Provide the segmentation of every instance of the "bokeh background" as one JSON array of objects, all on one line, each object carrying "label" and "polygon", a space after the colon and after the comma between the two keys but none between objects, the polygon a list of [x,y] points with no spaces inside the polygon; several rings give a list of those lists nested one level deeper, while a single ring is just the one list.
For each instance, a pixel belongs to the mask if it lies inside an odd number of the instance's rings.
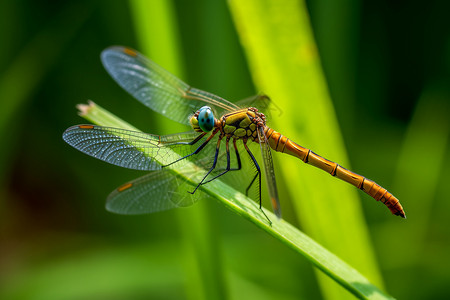
[{"label": "bokeh background", "polygon": [[[129,46],[139,50],[192,85],[235,101],[261,91],[253,83],[248,58],[229,6],[225,1],[41,1],[21,0],[0,2],[0,298],[5,299],[310,299],[333,298],[308,261],[215,201],[201,201],[193,207],[143,216],[121,216],[108,213],[104,208],[105,198],[116,186],[143,174],[108,165],[79,153],[62,141],[61,134],[69,126],[85,122],[77,114],[75,106],[90,99],[146,132],[166,134],[182,129],[150,111],[121,90],[101,66],[99,55],[104,48],[116,44]],[[450,129],[450,34],[449,4],[445,1],[319,1],[294,2],[298,9],[307,11],[338,123],[337,130],[342,137],[352,169],[380,183],[400,198],[408,216],[407,221],[391,216],[386,209],[361,192],[362,216],[377,266],[372,276],[386,292],[400,299],[442,299],[449,294],[450,270],[450,204],[448,193],[450,159],[448,141]],[[308,232],[298,215],[289,212],[293,201],[309,201],[292,197],[282,191],[285,219]],[[314,109],[313,103],[302,103],[302,94],[282,110]],[[281,191],[297,185],[301,178],[292,178],[278,174]],[[306,178],[316,170],[299,163],[287,167],[299,169]],[[331,159],[331,151],[296,141]],[[284,155],[275,153],[276,168],[283,164]],[[353,298],[344,290],[338,298]],[[154,9],[146,10],[145,2]]]}]

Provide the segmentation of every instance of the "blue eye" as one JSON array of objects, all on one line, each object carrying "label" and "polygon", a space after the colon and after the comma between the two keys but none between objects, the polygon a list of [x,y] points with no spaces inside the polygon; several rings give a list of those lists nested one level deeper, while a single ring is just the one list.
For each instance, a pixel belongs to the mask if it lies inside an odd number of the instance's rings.
[{"label": "blue eye", "polygon": [[212,111],[210,107],[206,106],[204,106],[199,109],[198,122],[200,129],[204,131],[204,132],[208,132],[212,130],[214,127],[214,116]]}]

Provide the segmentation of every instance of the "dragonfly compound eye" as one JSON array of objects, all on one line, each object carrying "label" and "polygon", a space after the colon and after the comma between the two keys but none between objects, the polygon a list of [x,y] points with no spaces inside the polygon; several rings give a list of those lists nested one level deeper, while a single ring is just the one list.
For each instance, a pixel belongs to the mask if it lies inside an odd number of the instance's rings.
[{"label": "dragonfly compound eye", "polygon": [[212,111],[210,107],[206,106],[204,106],[199,109],[198,119],[199,128],[205,132],[210,132],[214,127],[214,116]]}]

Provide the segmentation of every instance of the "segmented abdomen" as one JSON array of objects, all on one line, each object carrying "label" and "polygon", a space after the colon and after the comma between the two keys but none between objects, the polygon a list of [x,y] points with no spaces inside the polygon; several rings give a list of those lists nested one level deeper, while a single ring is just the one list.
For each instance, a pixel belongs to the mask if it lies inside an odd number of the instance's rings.
[{"label": "segmented abdomen", "polygon": [[276,151],[289,154],[293,156],[297,157],[306,163],[321,169],[336,177],[353,185],[362,190],[376,200],[380,201],[386,205],[394,215],[400,216],[404,218],[406,217],[403,209],[398,199],[385,189],[373,181],[344,168],[336,163],[328,160],[318,155],[310,150],[299,145],[274,130],[270,128],[266,127],[264,131],[269,143],[270,147]]}]

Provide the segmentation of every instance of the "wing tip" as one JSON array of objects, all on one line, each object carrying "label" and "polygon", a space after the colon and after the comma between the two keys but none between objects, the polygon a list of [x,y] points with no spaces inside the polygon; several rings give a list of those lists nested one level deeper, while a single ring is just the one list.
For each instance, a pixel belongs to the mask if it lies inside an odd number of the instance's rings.
[{"label": "wing tip", "polygon": [[113,45],[104,49],[101,53],[101,59],[103,60],[108,57],[106,56],[117,54],[119,53],[129,55],[127,56],[137,57],[139,54],[139,52],[132,48],[124,46],[117,45]]},{"label": "wing tip", "polygon": [[276,216],[279,221],[282,217],[281,210],[278,199],[271,197],[271,202],[273,209],[274,213]]}]

